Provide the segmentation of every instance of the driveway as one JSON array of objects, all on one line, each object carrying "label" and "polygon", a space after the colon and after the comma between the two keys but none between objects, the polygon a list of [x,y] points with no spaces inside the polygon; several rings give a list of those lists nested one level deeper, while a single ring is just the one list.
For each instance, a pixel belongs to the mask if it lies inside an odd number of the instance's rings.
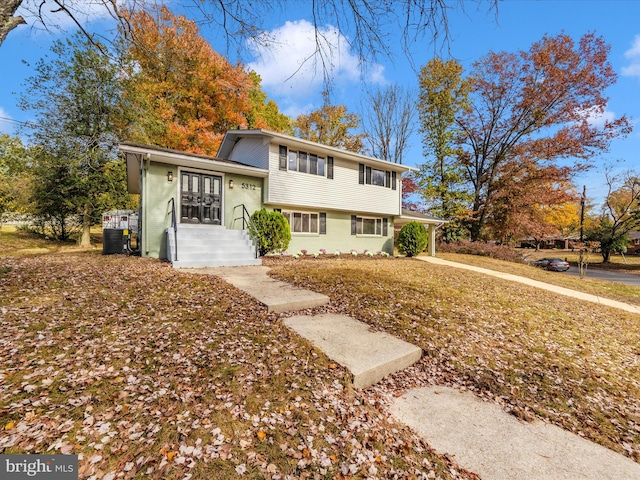
[{"label": "driveway", "polygon": [[[640,286],[640,275],[634,275],[622,273],[614,271],[597,268],[587,268],[586,277],[596,279],[636,286]],[[558,272],[558,273],[571,275],[575,276],[579,276],[579,269],[573,264],[567,272]]]}]

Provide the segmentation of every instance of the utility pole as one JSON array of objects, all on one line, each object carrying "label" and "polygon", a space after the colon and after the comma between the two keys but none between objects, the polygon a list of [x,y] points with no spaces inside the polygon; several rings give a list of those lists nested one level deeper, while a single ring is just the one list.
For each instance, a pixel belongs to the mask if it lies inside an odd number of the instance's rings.
[{"label": "utility pole", "polygon": [[581,203],[580,224],[580,243],[583,243],[584,237],[583,223],[584,221],[584,212],[586,197],[586,186],[587,185],[583,186],[583,191],[581,199]]}]

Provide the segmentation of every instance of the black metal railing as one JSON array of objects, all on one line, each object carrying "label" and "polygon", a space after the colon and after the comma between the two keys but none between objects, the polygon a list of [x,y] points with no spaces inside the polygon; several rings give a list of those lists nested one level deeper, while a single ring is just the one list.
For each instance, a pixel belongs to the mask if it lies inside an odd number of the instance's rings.
[{"label": "black metal railing", "polygon": [[[235,206],[233,210],[234,214],[233,224],[235,229],[235,224],[237,220],[242,220],[242,230],[247,231],[252,242],[254,246],[254,254],[255,258],[259,258],[258,257],[259,240],[257,234],[257,230],[254,223],[251,218],[251,216],[243,203]],[[241,207],[241,215],[236,217],[236,210]]]},{"label": "black metal railing", "polygon": [[175,261],[179,260],[178,259],[177,236],[177,221],[175,205],[175,200],[173,196],[169,201],[171,205],[171,227],[174,232],[174,247],[175,251],[173,256]]}]

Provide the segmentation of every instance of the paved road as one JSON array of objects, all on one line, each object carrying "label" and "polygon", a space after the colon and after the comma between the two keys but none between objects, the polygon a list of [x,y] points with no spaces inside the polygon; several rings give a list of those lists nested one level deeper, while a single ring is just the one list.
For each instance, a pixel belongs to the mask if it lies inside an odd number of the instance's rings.
[{"label": "paved road", "polygon": [[[586,278],[605,280],[629,285],[640,286],[640,275],[634,275],[616,272],[616,271],[605,270],[598,268],[587,268]],[[566,274],[575,276],[579,276],[579,271],[576,266],[572,265],[568,272],[560,272]]]}]

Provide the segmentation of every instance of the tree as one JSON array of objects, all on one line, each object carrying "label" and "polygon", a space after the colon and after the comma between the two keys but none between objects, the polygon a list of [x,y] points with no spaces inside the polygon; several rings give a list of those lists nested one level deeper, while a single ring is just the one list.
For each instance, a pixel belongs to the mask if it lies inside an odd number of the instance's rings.
[{"label": "tree", "polygon": [[293,120],[289,117],[281,113],[277,104],[273,100],[269,100],[266,94],[261,88],[261,78],[255,71],[250,71],[249,76],[253,84],[253,88],[249,93],[250,110],[246,116],[246,120],[248,128],[257,128],[266,129],[281,133],[288,133],[292,131],[292,126]]},{"label": "tree", "polygon": [[[590,34],[584,35],[576,44],[568,35],[562,34],[555,37],[544,37],[541,41],[534,43],[528,52],[522,51],[517,54],[492,52],[473,65],[470,108],[457,118],[456,125],[462,131],[456,138],[462,151],[459,157],[466,179],[473,188],[472,215],[468,223],[472,241],[480,238],[493,212],[492,208],[498,195],[501,181],[506,177],[505,172],[514,170],[514,165],[529,163],[528,169],[552,167],[561,159],[576,159],[569,171],[557,170],[570,175],[586,167],[592,157],[607,150],[611,139],[629,133],[631,129],[626,117],[600,125],[590,120],[605,111],[607,99],[604,95],[605,89],[616,81],[616,75],[607,59],[609,48],[601,37]],[[559,179],[554,185],[560,185],[567,179]]]},{"label": "tree", "polygon": [[343,105],[329,105],[329,94],[326,90],[323,94],[324,102],[322,107],[308,114],[300,114],[293,124],[295,136],[307,140],[330,146],[341,148],[359,154],[363,148],[363,134],[349,132],[358,128],[359,124],[359,115],[347,112],[347,108]]},{"label": "tree", "polygon": [[626,172],[620,175],[613,175],[608,169],[605,173],[605,180],[608,187],[608,193],[604,203],[601,216],[595,223],[587,234],[587,240],[600,242],[600,248],[604,263],[608,263],[612,253],[623,251],[627,245],[629,232],[640,227],[640,176],[632,172]]},{"label": "tree", "polygon": [[[331,24],[351,38],[351,45],[355,48],[362,64],[374,60],[381,54],[392,57],[388,40],[388,35],[400,33],[402,46],[407,54],[416,42],[431,34],[434,41],[448,38],[448,12],[455,7],[445,0],[400,0],[392,2],[378,1],[345,3],[340,0],[329,0],[322,2],[310,2],[306,5],[311,9],[302,16],[312,19],[315,27]],[[264,43],[270,41],[263,25],[268,18],[272,18],[274,11],[286,12],[289,3],[266,0],[256,0],[249,3],[242,0],[192,0],[191,4],[198,13],[199,20],[212,24],[226,38],[228,43],[234,43],[242,48],[250,41]],[[85,21],[87,4],[81,0],[12,0],[9,9],[0,11],[0,24],[9,26],[18,3],[32,18],[47,29],[52,28],[55,23],[47,17],[48,11],[61,12],[69,17],[86,36],[89,41],[94,41],[94,36],[87,30]],[[119,7],[120,3],[113,0],[97,0],[93,3],[117,21],[129,35],[127,16]],[[322,39],[316,38],[318,48],[315,55],[325,65],[329,59],[323,57],[326,51],[321,48]],[[156,3],[151,0],[138,0],[129,4],[143,10]],[[498,0],[488,0],[487,11],[497,11]],[[454,6],[464,10],[464,2],[456,1]],[[0,36],[0,46],[4,37]]]},{"label": "tree", "polygon": [[256,85],[240,65],[233,66],[202,38],[195,23],[182,16],[176,16],[167,7],[161,7],[155,14],[142,11],[131,14],[129,18],[132,34],[137,41],[128,43],[128,54],[132,63],[131,74],[126,85],[127,98],[130,110],[135,111],[139,120],[131,134],[132,140],[195,153],[214,155],[217,151],[225,131],[247,124],[247,118],[251,112],[250,93],[256,90]]},{"label": "tree", "polygon": [[404,154],[410,138],[413,134],[416,108],[414,94],[411,90],[405,89],[398,85],[393,84],[386,87],[380,88],[368,93],[363,118],[363,128],[365,135],[366,151],[370,156],[394,163],[402,164]]},{"label": "tree", "polygon": [[9,32],[18,26],[26,23],[22,16],[13,16],[22,2],[22,0],[8,0],[0,4],[0,45],[2,44]]},{"label": "tree", "polygon": [[525,161],[521,163],[511,162],[504,165],[503,170],[495,183],[495,193],[491,200],[491,215],[487,220],[487,230],[491,233],[491,237],[506,245],[516,239],[530,236],[536,239],[542,240],[546,237],[560,233],[545,219],[544,212],[554,206],[577,200],[577,195],[568,180],[570,168],[566,167],[558,167],[551,165],[543,167],[533,162]]},{"label": "tree", "polygon": [[124,164],[118,159],[119,127],[122,117],[120,69],[82,36],[78,34],[65,42],[57,41],[51,49],[55,57],[41,59],[35,66],[36,73],[26,81],[26,89],[20,96],[20,107],[24,110],[34,110],[37,128],[30,133],[31,140],[38,146],[38,156],[34,192],[35,213],[55,220],[56,224],[64,223],[58,217],[71,215],[70,208],[82,219],[82,234],[79,243],[84,246],[90,245],[90,228],[103,209],[115,206],[125,193]]},{"label": "tree", "polygon": [[423,195],[429,204],[431,213],[448,221],[441,229],[443,239],[448,242],[457,240],[463,236],[461,221],[467,216],[470,197],[466,189],[463,167],[458,160],[460,149],[454,143],[455,136],[460,133],[455,124],[457,118],[468,105],[469,81],[462,78],[462,66],[454,60],[445,61],[435,58],[421,68],[419,76],[419,97],[418,108],[424,155],[427,160],[420,168],[419,181]]},{"label": "tree", "polygon": [[29,187],[29,182],[30,150],[24,146],[19,137],[12,137],[6,134],[0,134],[0,226],[6,214],[11,213],[25,212],[28,202],[28,197],[26,193]]}]

